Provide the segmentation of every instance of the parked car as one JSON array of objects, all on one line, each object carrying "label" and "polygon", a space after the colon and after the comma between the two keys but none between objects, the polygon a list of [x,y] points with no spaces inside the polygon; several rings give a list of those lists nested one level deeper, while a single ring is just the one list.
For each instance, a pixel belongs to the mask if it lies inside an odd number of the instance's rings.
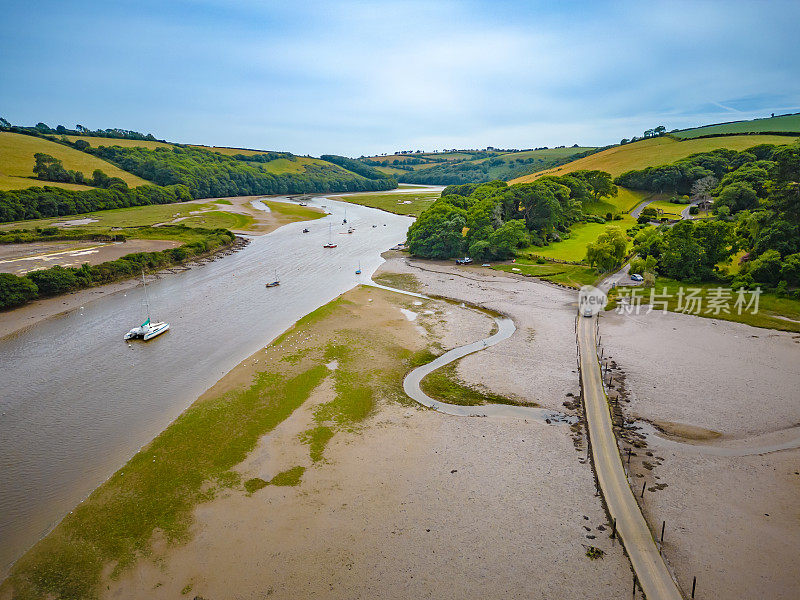
[{"label": "parked car", "polygon": [[644,279],[642,275],[638,274],[631,274],[630,276],[631,280],[639,282],[642,282]]},{"label": "parked car", "polygon": [[472,259],[468,257],[466,257],[462,258],[456,259],[456,264],[461,265],[469,264],[472,263]]}]

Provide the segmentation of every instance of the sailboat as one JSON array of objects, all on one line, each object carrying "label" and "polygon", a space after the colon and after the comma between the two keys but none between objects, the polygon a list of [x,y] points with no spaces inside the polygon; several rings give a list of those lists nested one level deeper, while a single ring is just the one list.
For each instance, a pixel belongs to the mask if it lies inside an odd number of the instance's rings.
[{"label": "sailboat", "polygon": [[344,216],[342,224],[347,224],[346,209],[346,207],[345,206],[344,212]]},{"label": "sailboat", "polygon": [[360,262],[359,260],[359,265],[357,270],[355,272],[356,275],[360,275],[362,271]]},{"label": "sailboat", "polygon": [[134,328],[124,335],[124,340],[137,339],[141,339],[145,341],[149,340],[167,331],[170,327],[169,323],[163,322],[152,322],[150,316],[149,298],[147,292],[146,283],[144,275],[144,271],[142,268],[142,280],[145,293],[145,297],[147,310],[147,320],[140,326]]},{"label": "sailboat", "polygon": [[280,281],[278,278],[277,269],[275,273],[275,279],[271,282],[264,285],[268,288],[275,287],[280,285]]},{"label": "sailboat", "polygon": [[335,248],[338,246],[332,242],[332,225],[333,224],[329,223],[329,242],[322,247],[327,248]]}]

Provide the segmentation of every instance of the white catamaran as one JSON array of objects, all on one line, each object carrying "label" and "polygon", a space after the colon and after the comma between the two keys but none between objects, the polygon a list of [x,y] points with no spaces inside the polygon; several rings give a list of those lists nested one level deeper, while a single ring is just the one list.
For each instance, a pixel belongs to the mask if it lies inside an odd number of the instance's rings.
[{"label": "white catamaran", "polygon": [[167,331],[170,327],[169,323],[163,322],[151,322],[149,299],[147,292],[146,284],[144,276],[144,271],[142,271],[142,279],[145,292],[145,297],[147,309],[147,320],[140,326],[134,328],[124,335],[124,340],[137,339],[141,339],[145,341],[149,340]]}]

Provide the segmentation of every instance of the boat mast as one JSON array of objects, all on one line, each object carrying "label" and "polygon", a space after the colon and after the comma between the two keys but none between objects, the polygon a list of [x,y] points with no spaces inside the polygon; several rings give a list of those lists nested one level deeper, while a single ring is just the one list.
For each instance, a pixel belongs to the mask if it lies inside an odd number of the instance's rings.
[{"label": "boat mast", "polygon": [[147,317],[149,321],[150,318],[150,311],[149,298],[148,294],[145,279],[144,270],[142,267],[142,278],[145,294],[147,313]]}]

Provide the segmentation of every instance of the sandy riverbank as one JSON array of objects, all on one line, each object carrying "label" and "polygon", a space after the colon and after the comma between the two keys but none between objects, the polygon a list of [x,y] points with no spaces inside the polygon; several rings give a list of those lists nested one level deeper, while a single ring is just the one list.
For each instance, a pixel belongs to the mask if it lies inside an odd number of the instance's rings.
[{"label": "sandy riverbank", "polygon": [[[256,476],[266,481],[297,464],[307,468],[298,487],[266,486],[250,495],[234,489],[196,508],[188,542],[175,547],[158,543],[153,557],[142,560],[119,580],[110,580],[104,598],[175,598],[185,590],[208,599],[232,597],[329,598],[612,598],[623,597],[629,587],[630,567],[618,545],[611,545],[600,500],[596,497],[591,469],[576,450],[568,427],[512,419],[454,418],[399,401],[394,382],[378,400],[375,410],[360,426],[338,431],[315,463],[297,436],[314,424],[315,410],[337,394],[329,378],[285,421],[263,438],[238,469],[244,479]],[[569,294],[542,284],[498,276],[466,280],[446,271],[414,273],[426,292],[452,292],[461,297],[513,309],[523,327],[500,347],[474,355],[459,375],[494,390],[533,397],[558,408],[574,377],[574,342]],[[489,334],[493,321],[479,313],[439,301],[414,304],[414,299],[380,290],[362,287],[343,296],[348,310],[324,322],[339,336],[379,340],[362,352],[377,370],[391,358],[374,348],[400,346],[417,351],[429,346],[451,347]],[[259,370],[261,351],[245,361],[206,394],[219,394],[247,383]],[[564,337],[563,350],[569,360],[544,355],[541,346],[558,333]],[[300,356],[309,341],[299,334],[284,341]],[[584,554],[589,543],[607,551],[603,560],[590,561]],[[541,359],[558,372],[536,384],[542,366],[530,364]],[[478,376],[501,363],[506,363],[502,377]],[[384,269],[399,271],[403,264],[392,261]],[[539,296],[514,309],[514,301]],[[323,330],[315,330],[313,343],[319,343]]]},{"label": "sandy riverbank", "polygon": [[690,589],[694,575],[698,580],[698,598],[710,594],[720,598],[796,598],[800,585],[800,572],[795,568],[800,551],[800,522],[796,504],[800,493],[800,449],[748,456],[717,456],[710,453],[722,447],[744,454],[774,441],[798,438],[800,373],[800,336],[733,323],[660,312],[636,317],[605,313],[600,324],[605,350],[623,371],[630,403],[621,402],[625,416],[650,420],[672,433],[669,444],[651,436],[647,449],[633,449],[638,456],[633,460],[635,490],[647,481],[643,508],[652,528],[660,534],[661,523],[666,520],[665,553],[684,590]]}]

